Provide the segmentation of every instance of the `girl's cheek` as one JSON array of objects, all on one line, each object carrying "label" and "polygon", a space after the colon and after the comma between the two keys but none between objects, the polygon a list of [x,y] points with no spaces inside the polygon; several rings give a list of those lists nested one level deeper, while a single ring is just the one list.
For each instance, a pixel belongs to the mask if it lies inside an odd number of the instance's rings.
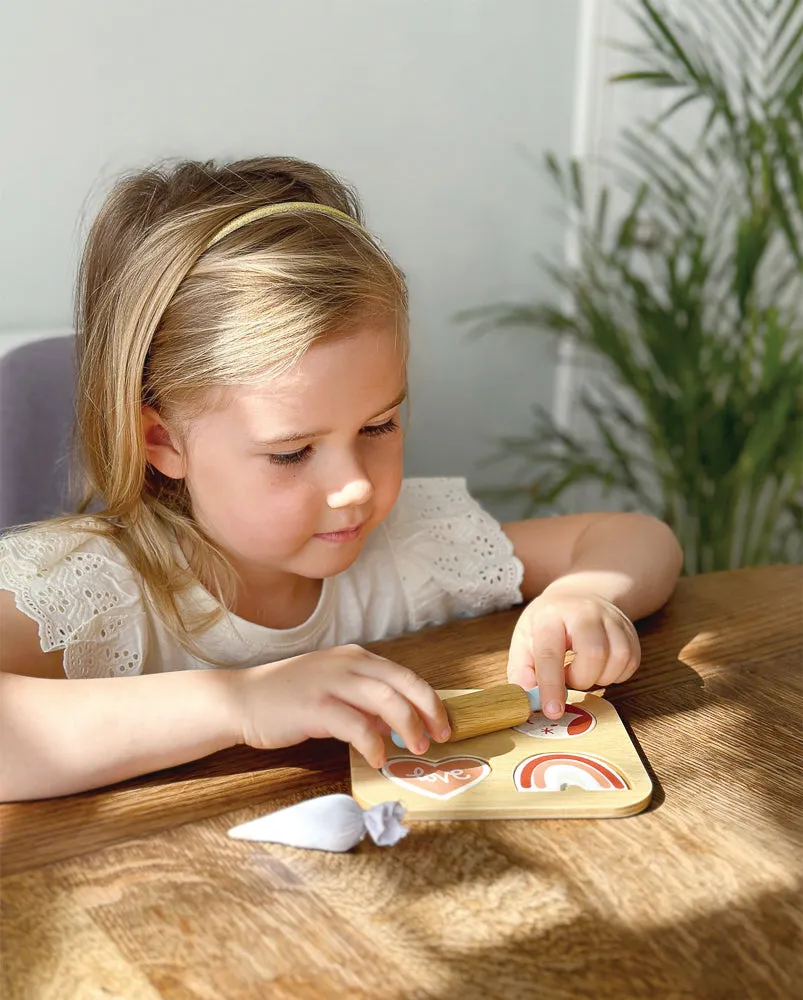
[{"label": "girl's cheek", "polygon": [[307,462],[297,467],[270,467],[263,485],[263,496],[267,493],[267,500],[274,503],[301,504],[316,493],[314,471],[310,468],[306,468]]}]

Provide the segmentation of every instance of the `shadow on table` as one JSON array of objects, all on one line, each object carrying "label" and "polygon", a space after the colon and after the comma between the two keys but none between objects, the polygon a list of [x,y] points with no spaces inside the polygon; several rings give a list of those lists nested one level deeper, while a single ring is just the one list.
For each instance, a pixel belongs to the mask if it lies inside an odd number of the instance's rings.
[{"label": "shadow on table", "polygon": [[655,926],[641,930],[589,916],[568,925],[555,925],[527,936],[447,954],[441,947],[431,960],[451,972],[451,986],[436,992],[418,991],[410,994],[411,1000],[519,1000],[531,990],[537,996],[614,998],[649,997],[653,1000],[687,997],[697,1000],[726,1000],[731,997],[754,997],[763,1000],[796,1000],[803,977],[803,949],[800,934],[800,890],[789,889],[762,895],[746,903],[680,920],[667,926]]},{"label": "shadow on table", "polygon": [[233,748],[190,763],[109,786],[66,797],[0,805],[0,874],[8,875],[104,848],[122,839],[149,835],[181,824],[254,805],[266,812],[305,797],[336,791],[348,792],[348,758],[346,746],[334,740],[313,740],[293,748],[271,751]]},{"label": "shadow on table", "polygon": [[[702,674],[681,662],[673,670],[673,683],[651,684],[649,662],[643,680],[637,675],[619,691],[611,690],[605,695],[615,704],[629,731],[635,729],[648,744],[654,763],[663,756],[665,774],[674,794],[696,794],[731,812],[736,821],[746,808],[799,842],[803,832],[800,808],[803,780],[799,769],[790,768],[790,762],[803,759],[803,645],[796,643],[793,629],[783,640],[749,641],[732,622],[690,635],[675,655],[701,664]],[[655,783],[656,779],[648,754],[641,753]]]}]

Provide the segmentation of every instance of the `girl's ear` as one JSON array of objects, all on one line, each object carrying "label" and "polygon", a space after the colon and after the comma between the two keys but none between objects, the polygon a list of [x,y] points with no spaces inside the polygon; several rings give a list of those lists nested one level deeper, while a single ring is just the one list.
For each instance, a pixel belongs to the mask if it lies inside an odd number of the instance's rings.
[{"label": "girl's ear", "polygon": [[185,464],[183,455],[174,444],[171,434],[166,425],[156,410],[147,405],[142,405],[142,422],[146,455],[148,462],[161,473],[169,478],[180,479],[185,476]]}]

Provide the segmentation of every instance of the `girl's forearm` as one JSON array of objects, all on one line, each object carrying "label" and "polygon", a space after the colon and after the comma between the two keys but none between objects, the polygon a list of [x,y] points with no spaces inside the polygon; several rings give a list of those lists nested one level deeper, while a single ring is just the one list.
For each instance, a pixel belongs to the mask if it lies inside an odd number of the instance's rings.
[{"label": "girl's forearm", "polygon": [[639,619],[661,607],[671,595],[682,567],[683,553],[671,529],[660,521],[645,515],[631,514],[604,515],[589,525],[575,543],[571,565],[568,571],[545,588],[544,593],[593,592],[616,604],[631,619]]},{"label": "girl's forearm", "polygon": [[0,672],[0,801],[12,801],[70,794],[194,760],[240,741],[234,687],[236,670],[201,670],[105,679],[50,680]]}]

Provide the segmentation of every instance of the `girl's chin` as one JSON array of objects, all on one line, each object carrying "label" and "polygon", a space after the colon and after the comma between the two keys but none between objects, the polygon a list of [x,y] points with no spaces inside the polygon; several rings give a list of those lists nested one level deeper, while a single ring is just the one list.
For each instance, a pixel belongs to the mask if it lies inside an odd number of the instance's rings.
[{"label": "girl's chin", "polygon": [[255,575],[286,574],[318,580],[338,574],[349,568],[355,561],[363,548],[367,535],[364,527],[358,532],[352,533],[353,537],[330,539],[325,536],[312,536],[301,549],[291,555],[259,554],[254,546],[238,545],[236,554],[229,556],[246,576]]},{"label": "girl's chin", "polygon": [[350,568],[356,560],[362,548],[362,540],[359,539],[348,544],[329,545],[325,543],[320,543],[323,549],[324,545],[330,551],[319,552],[306,563],[312,571],[310,575],[320,579],[334,576]]}]

